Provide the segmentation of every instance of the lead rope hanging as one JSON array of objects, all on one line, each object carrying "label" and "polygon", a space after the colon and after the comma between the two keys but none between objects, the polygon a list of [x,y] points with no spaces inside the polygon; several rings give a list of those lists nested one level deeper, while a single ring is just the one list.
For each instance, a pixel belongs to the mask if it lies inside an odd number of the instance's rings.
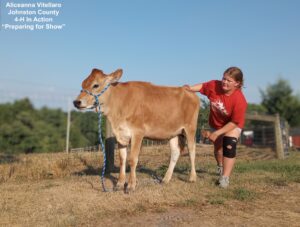
[{"label": "lead rope hanging", "polygon": [[[105,172],[106,168],[106,156],[105,147],[103,143],[102,136],[101,124],[102,120],[102,116],[100,103],[98,98],[109,88],[110,84],[110,83],[106,85],[106,86],[100,93],[96,95],[89,91],[85,89],[82,90],[82,92],[86,92],[87,94],[91,95],[95,98],[96,106],[95,106],[97,114],[98,114],[98,132],[99,144],[101,147],[101,148],[103,155],[103,165],[101,177],[101,181],[102,187],[104,192],[108,192],[108,191],[105,186],[104,179]],[[97,109],[98,106],[98,111]]]}]

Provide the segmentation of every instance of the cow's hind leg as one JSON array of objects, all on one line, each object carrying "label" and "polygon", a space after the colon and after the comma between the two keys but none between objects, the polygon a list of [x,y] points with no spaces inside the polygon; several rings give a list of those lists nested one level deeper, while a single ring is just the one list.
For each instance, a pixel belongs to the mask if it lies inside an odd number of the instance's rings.
[{"label": "cow's hind leg", "polygon": [[129,159],[130,170],[130,174],[128,182],[127,192],[134,191],[136,186],[136,167],[138,162],[138,158],[140,150],[143,137],[144,136],[138,135],[133,135],[131,141],[131,149]]},{"label": "cow's hind leg", "polygon": [[194,138],[195,133],[190,132],[186,132],[187,144],[188,145],[189,155],[191,163],[191,170],[189,180],[191,182],[195,182],[197,178],[195,166],[195,152],[196,148],[195,137]]},{"label": "cow's hind leg", "polygon": [[127,147],[120,144],[118,144],[119,155],[120,159],[120,172],[119,176],[118,181],[114,189],[115,190],[123,190],[126,180],[126,165],[127,151]]},{"label": "cow's hind leg", "polygon": [[175,166],[180,155],[180,150],[178,140],[179,139],[178,136],[177,136],[171,139],[170,138],[171,155],[169,166],[167,171],[162,181],[164,183],[168,183],[170,180],[172,176]]}]

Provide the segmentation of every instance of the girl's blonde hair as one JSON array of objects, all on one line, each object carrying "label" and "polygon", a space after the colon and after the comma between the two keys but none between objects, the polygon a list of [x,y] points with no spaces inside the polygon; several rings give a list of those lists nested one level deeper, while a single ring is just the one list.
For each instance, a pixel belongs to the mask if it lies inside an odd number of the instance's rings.
[{"label": "girl's blonde hair", "polygon": [[230,67],[224,71],[223,75],[225,75],[225,74],[231,77],[232,78],[237,82],[239,82],[239,88],[241,89],[244,85],[243,73],[242,72],[238,67]]}]

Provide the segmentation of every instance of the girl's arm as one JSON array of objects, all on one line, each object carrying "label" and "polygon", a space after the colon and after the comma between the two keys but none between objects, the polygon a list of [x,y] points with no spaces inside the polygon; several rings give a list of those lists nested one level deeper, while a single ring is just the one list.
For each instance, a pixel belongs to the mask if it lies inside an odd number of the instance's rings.
[{"label": "girl's arm", "polygon": [[221,128],[217,130],[210,134],[209,139],[213,142],[221,135],[233,130],[234,129],[238,127],[235,123],[231,122],[229,122]]},{"label": "girl's arm", "polygon": [[202,87],[203,84],[201,83],[193,85],[192,86],[188,85],[184,85],[183,87],[190,91],[195,92],[199,92]]}]

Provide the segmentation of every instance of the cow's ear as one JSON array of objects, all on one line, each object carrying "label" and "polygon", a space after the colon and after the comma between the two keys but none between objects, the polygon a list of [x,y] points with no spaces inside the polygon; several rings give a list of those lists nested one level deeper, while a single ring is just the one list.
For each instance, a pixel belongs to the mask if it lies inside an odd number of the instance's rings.
[{"label": "cow's ear", "polygon": [[91,75],[96,74],[96,75],[99,74],[103,74],[103,71],[98,69],[94,68],[91,73]]},{"label": "cow's ear", "polygon": [[116,82],[121,78],[123,71],[122,69],[119,69],[109,75],[109,79],[110,83],[112,83]]}]

